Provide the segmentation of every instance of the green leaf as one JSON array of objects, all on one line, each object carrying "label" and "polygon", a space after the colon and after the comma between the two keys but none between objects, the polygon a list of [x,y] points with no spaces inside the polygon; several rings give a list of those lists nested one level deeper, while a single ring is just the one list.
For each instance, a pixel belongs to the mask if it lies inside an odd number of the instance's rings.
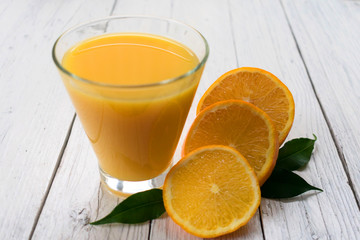
[{"label": "green leaf", "polygon": [[280,168],[293,171],[293,170],[297,170],[302,167],[306,165],[310,159],[312,152],[314,148],[315,140],[316,142],[317,138],[314,134],[314,139],[302,138],[294,139],[288,142],[279,150],[279,154],[276,165],[276,168]]},{"label": "green leaf", "polygon": [[153,219],[160,217],[165,211],[162,196],[162,189],[153,189],[146,191],[137,193],[132,195],[119,204],[110,214],[100,220],[90,223],[90,224],[94,225],[98,225],[112,223],[129,223],[127,224],[141,223]]},{"label": "green leaf", "polygon": [[262,197],[269,198],[291,198],[310,190],[317,190],[322,192],[322,190],[313,186],[309,185],[306,181],[296,174],[288,170],[284,169],[274,169],[273,173],[269,178],[263,185],[261,188],[261,193]]}]

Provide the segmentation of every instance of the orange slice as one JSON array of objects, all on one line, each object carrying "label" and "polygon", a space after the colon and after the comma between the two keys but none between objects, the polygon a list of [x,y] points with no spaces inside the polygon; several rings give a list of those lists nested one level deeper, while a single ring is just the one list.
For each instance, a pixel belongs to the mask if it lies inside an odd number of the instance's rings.
[{"label": "orange slice", "polygon": [[222,146],[208,146],[196,150],[186,156],[182,159],[171,169],[166,178],[163,188],[163,198],[165,207],[167,212],[172,219],[185,230],[190,233],[197,236],[206,238],[215,237],[235,231],[248,222],[255,213],[259,206],[261,197],[259,185],[255,173],[244,157],[233,148]]},{"label": "orange slice", "polygon": [[291,128],[294,119],[295,107],[293,97],[288,88],[275,76],[269,72],[258,68],[245,67],[241,68],[235,69],[224,74],[215,81],[205,93],[198,104],[197,113],[209,106],[217,102],[232,99],[236,99],[246,101],[255,105],[267,113],[273,121],[278,132],[280,145],[284,142]]},{"label": "orange slice", "polygon": [[239,100],[227,100],[211,105],[198,114],[191,127],[185,140],[183,148],[183,155],[184,155],[200,147],[210,145],[223,145],[232,147],[239,151],[249,162],[256,172],[260,185],[262,185],[270,175],[275,165],[278,153],[278,139],[276,130],[269,116],[263,111],[252,104]]}]

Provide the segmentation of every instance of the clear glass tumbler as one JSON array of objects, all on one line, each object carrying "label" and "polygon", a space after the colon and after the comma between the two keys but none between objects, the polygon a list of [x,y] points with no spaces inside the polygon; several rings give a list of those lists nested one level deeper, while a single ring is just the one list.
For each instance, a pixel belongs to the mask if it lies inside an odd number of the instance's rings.
[{"label": "clear glass tumbler", "polygon": [[[187,25],[174,20],[161,18],[142,16],[121,16],[106,18],[89,22],[69,29],[58,38],[53,47],[53,59],[57,67],[83,127],[91,143],[98,160],[101,180],[111,192],[122,195],[126,195],[162,186],[166,174],[172,164],[172,158],[176,148],[205,64],[209,53],[208,45],[204,37],[195,29]],[[165,60],[168,54],[177,55],[174,51],[182,48],[186,52],[193,56],[196,61],[191,68],[173,75],[180,66]],[[109,53],[112,57],[103,54],[101,61],[90,54],[83,65],[81,73],[76,72],[72,67],[78,64],[76,54],[85,51],[90,51],[104,47],[112,47]],[[144,47],[149,51],[147,58],[143,62],[141,53],[131,55],[120,61],[114,61],[113,54],[121,55],[129,46]],[[151,56],[151,51],[158,51],[160,47],[165,58],[161,60]],[[111,71],[120,72],[114,83],[107,80]],[[121,43],[109,43],[105,38],[113,37],[125,40]],[[92,46],[86,48],[84,42],[100,38]],[[122,69],[135,71],[125,77],[121,75]],[[65,61],[70,53],[75,57],[70,64]],[[94,60],[99,60],[101,64],[93,65]],[[93,74],[98,71],[104,71],[103,75]],[[82,50],[73,50],[82,45]],[[181,61],[189,61],[186,57]],[[171,77],[166,77],[169,71]],[[142,41],[147,38],[146,44]],[[175,56],[180,58],[184,56]]]}]

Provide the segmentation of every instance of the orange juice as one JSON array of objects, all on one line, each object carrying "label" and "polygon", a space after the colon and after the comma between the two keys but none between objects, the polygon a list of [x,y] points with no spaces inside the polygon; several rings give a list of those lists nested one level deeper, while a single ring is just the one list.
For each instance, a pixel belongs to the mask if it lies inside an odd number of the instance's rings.
[{"label": "orange juice", "polygon": [[[170,39],[150,34],[121,33],[117,34],[108,34],[88,39],[71,48],[64,56],[62,63],[66,70],[76,75],[72,77],[63,75],[64,82],[87,135],[99,160],[100,168],[106,173],[118,179],[128,181],[140,181],[154,178],[168,168],[175,150],[198,84],[202,69],[193,69],[198,65],[199,61],[195,54],[187,47]],[[80,77],[75,82],[76,76]]]}]

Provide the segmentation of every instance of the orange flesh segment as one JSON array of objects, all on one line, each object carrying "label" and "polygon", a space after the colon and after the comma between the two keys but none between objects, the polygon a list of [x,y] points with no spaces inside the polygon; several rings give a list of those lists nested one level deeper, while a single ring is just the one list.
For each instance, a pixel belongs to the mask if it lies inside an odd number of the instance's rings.
[{"label": "orange flesh segment", "polygon": [[185,157],[170,171],[165,181],[163,194],[165,207],[170,217],[183,228],[190,233],[200,237],[216,237],[234,231],[247,223],[255,213],[260,203],[260,190],[256,176],[253,170],[244,157],[234,149],[223,146],[210,146],[198,149]]},{"label": "orange flesh segment", "polygon": [[232,99],[242,100],[254,104],[268,114],[272,120],[278,132],[280,145],[283,143],[291,128],[294,119],[295,107],[293,96],[287,87],[275,76],[269,72],[258,68],[242,67],[244,68],[235,69],[226,73],[213,83],[200,100],[197,110],[198,113],[207,107],[217,102]]}]

